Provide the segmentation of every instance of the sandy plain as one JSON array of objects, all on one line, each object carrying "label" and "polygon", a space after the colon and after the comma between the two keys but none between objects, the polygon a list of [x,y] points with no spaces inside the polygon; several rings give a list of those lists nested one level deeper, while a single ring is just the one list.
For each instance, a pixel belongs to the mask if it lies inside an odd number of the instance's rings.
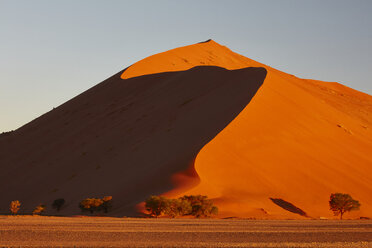
[{"label": "sandy plain", "polygon": [[372,220],[366,220],[258,220],[236,219],[152,219],[130,218],[86,217],[44,217],[22,216],[0,216],[0,247],[372,247]]}]

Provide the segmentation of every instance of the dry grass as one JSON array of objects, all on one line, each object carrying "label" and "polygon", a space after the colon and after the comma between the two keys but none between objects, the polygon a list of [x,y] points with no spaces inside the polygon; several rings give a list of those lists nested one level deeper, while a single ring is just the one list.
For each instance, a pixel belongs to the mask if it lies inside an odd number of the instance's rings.
[{"label": "dry grass", "polygon": [[24,216],[16,217],[3,215],[0,219],[0,247],[142,247],[346,247],[372,247],[372,221],[292,220],[232,220],[210,219],[148,219],[126,218],[97,218],[89,217],[85,218],[73,217],[40,217]]}]

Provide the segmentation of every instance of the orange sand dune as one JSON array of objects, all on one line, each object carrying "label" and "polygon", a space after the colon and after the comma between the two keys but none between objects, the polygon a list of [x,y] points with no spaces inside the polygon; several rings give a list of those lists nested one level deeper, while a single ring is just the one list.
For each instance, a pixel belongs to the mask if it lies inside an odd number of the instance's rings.
[{"label": "orange sand dune", "polygon": [[[372,129],[372,97],[339,84],[310,80],[300,79],[292,75],[284,73],[235,53],[213,41],[209,41],[172,50],[149,57],[135,64],[122,74],[122,78],[163,71],[183,70],[199,65],[214,65],[231,69],[235,69],[253,66],[261,66],[266,68],[268,73],[263,86],[253,100],[236,119],[201,150],[195,161],[195,167],[201,181],[199,185],[191,190],[181,194],[205,194],[215,198],[222,216],[240,216],[266,218],[301,218],[300,215],[293,214],[274,204],[269,198],[279,198],[291,203],[306,212],[308,216],[315,217],[325,216],[332,217],[328,204],[329,195],[333,192],[348,192],[362,203],[361,210],[348,216],[372,216]],[[175,196],[178,194],[170,191],[169,195]]]},{"label": "orange sand dune", "polygon": [[214,66],[204,66],[182,71],[151,74],[124,80],[120,78],[122,71],[66,103],[33,121],[10,134],[0,136],[0,213],[7,213],[10,200],[21,200],[23,213],[30,213],[35,206],[41,203],[47,204],[49,209],[48,213],[55,213],[49,206],[57,198],[65,198],[67,205],[61,214],[79,214],[78,202],[87,197],[100,197],[112,194],[114,201],[113,215],[136,215],[136,205],[152,194],[160,194],[174,189],[185,190],[198,184],[199,180],[193,168],[193,162],[200,149],[229,124],[249,102],[262,84],[266,75],[266,70],[262,68],[247,68],[236,70],[229,70]]},{"label": "orange sand dune", "polygon": [[0,196],[0,211],[5,212],[10,200],[18,199],[24,203],[24,211],[28,211],[41,202],[49,204],[56,198],[64,197],[68,203],[63,213],[74,214],[78,212],[77,204],[83,197],[113,195],[114,201],[113,215],[132,214],[136,205],[152,194],[164,194],[174,197],[185,194],[203,194],[214,198],[220,210],[220,217],[233,216],[263,218],[280,218],[333,217],[328,208],[328,199],[331,192],[347,192],[362,203],[361,210],[344,217],[372,216],[372,158],[369,153],[372,149],[372,97],[339,84],[303,79],[284,73],[235,53],[213,41],[208,41],[154,55],[142,60],[50,112],[33,121],[11,134],[0,136]]}]

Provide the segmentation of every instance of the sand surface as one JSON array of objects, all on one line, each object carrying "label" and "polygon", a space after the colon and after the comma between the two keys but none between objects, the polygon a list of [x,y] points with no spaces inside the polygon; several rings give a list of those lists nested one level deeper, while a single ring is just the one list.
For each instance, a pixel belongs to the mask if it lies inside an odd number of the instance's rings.
[{"label": "sand surface", "polygon": [[0,247],[11,247],[19,246],[26,247],[154,247],[372,247],[372,221],[332,221],[300,220],[233,220],[199,219],[151,219],[119,218],[81,218],[51,217],[0,217]]},{"label": "sand surface", "polygon": [[151,195],[160,194],[175,197],[185,194],[203,194],[213,198],[220,211],[219,217],[239,216],[266,219],[307,218],[334,218],[328,204],[330,194],[336,192],[348,193],[361,202],[361,210],[345,214],[346,218],[372,217],[372,101],[372,96],[354,90],[339,84],[298,78],[242,56],[213,41],[209,41],[175,49],[145,58],[64,104],[11,133],[0,135],[0,213],[7,213],[10,200],[22,201],[21,213],[30,213],[36,205],[43,203],[47,205],[48,214],[55,214],[50,206],[53,200],[61,197],[67,199],[63,214],[80,214],[78,204],[83,198],[113,195],[114,207],[110,214],[117,216],[136,215],[136,205]]}]

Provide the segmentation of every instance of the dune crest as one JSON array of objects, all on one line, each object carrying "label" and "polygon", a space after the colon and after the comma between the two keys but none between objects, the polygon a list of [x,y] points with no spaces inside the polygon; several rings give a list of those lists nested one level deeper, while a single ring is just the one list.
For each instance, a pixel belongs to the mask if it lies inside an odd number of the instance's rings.
[{"label": "dune crest", "polygon": [[[121,78],[126,79],[133,77],[155,73],[186,70],[196,66],[219,66],[230,70],[239,69],[247,67],[262,67],[262,64],[256,62],[232,52],[231,50],[226,47],[219,44],[212,40],[204,42],[182,47],[177,48],[161,53],[155,54],[135,63],[129,67],[122,73]],[[242,63],[244,60],[244,66]]]}]

